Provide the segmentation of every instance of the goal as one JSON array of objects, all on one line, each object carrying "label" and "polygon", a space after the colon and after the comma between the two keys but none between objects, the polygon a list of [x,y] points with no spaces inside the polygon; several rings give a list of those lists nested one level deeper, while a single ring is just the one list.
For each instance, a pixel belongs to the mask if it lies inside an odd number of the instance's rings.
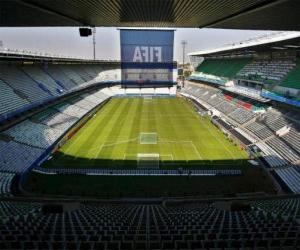
[{"label": "goal", "polygon": [[142,169],[159,169],[159,162],[160,158],[158,153],[138,153],[137,156],[137,168]]},{"label": "goal", "polygon": [[157,133],[153,132],[149,133],[140,133],[140,144],[157,144]]}]

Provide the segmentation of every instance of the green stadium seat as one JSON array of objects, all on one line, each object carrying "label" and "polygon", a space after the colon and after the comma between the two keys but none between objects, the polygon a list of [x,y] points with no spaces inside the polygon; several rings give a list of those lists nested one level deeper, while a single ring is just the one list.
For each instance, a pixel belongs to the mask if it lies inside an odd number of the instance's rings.
[{"label": "green stadium seat", "polygon": [[285,77],[280,85],[280,86],[288,88],[300,89],[300,58],[296,63],[296,67]]}]

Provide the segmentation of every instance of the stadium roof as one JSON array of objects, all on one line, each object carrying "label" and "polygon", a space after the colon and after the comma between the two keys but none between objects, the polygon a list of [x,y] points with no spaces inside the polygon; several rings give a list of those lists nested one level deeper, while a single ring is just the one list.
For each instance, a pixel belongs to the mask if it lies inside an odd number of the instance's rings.
[{"label": "stadium roof", "polygon": [[190,56],[207,56],[209,55],[214,56],[218,55],[219,56],[234,54],[241,54],[250,53],[269,50],[278,50],[295,49],[300,50],[300,32],[277,32],[258,37],[249,39],[248,40],[237,43],[225,45],[221,47],[217,48],[209,49],[193,52],[188,54]]},{"label": "stadium roof", "polygon": [[300,5],[300,1],[296,0],[183,0],[78,0],[0,0],[0,26],[107,26],[130,27],[135,26],[142,27],[208,27],[221,28],[254,29],[293,30],[300,30],[300,17],[299,13]]}]

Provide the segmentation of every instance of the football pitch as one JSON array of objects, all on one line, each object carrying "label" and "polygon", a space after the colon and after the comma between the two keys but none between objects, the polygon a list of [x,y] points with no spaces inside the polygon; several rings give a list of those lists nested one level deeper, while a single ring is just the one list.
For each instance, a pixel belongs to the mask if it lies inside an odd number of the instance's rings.
[{"label": "football pitch", "polygon": [[192,104],[185,99],[177,97],[178,98],[113,98],[106,104],[71,138],[56,152],[52,156],[43,166],[53,168],[137,168],[140,156],[156,156],[159,162],[159,168],[200,167],[211,165],[228,168],[237,167],[248,158],[247,153],[231,141],[217,128],[213,125],[208,117],[203,117],[198,114]]}]

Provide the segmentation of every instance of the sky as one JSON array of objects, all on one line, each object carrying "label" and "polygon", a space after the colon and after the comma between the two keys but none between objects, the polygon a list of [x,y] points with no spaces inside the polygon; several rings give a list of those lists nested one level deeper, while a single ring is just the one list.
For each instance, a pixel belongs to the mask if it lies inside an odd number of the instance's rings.
[{"label": "sky", "polygon": [[[92,58],[93,52],[92,37],[80,37],[78,27],[36,27],[34,28],[0,28],[0,40],[5,48],[14,49],[20,49],[38,52],[44,52],[61,55],[88,58]],[[271,33],[271,31],[228,30],[220,29],[209,29],[205,28],[201,29],[179,28],[175,30],[174,47],[174,59],[180,62],[182,61],[182,49],[181,40],[187,40],[186,54],[194,51],[218,47],[231,43],[235,43],[241,41],[251,38]],[[96,58],[107,60],[120,60],[120,47],[119,30],[116,28],[98,27],[96,31]],[[186,55],[185,60],[188,60]]]}]

